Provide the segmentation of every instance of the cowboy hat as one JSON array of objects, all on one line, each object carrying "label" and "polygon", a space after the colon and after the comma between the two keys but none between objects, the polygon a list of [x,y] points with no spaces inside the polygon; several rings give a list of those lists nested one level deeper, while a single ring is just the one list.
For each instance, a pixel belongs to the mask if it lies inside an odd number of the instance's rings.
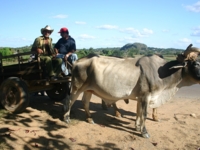
[{"label": "cowboy hat", "polygon": [[45,27],[41,29],[41,33],[43,34],[43,31],[47,30],[50,31],[50,34],[55,30],[51,29],[51,27],[47,25]]}]

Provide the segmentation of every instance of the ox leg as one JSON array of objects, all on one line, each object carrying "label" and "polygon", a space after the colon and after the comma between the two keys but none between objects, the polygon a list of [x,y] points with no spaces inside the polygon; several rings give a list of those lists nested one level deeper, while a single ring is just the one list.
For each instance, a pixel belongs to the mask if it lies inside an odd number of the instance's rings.
[{"label": "ox leg", "polygon": [[[115,116],[120,118],[121,117],[121,113],[120,113],[118,108],[116,104],[116,103],[111,104],[113,105]],[[102,108],[105,110],[109,109],[108,108],[106,104],[102,98]]]},{"label": "ox leg", "polygon": [[137,131],[141,131],[141,133],[144,138],[148,138],[150,137],[147,131],[145,126],[145,122],[147,117],[147,103],[148,105],[147,100],[147,98],[142,98],[142,102],[141,100],[138,100],[137,107],[137,112],[136,125],[136,129]]},{"label": "ox leg", "polygon": [[[113,103],[113,105],[116,117],[117,117],[121,118],[121,114],[116,104],[116,103],[117,102]],[[124,99],[124,101],[127,105],[129,103],[129,99]]]},{"label": "ox leg", "polygon": [[137,110],[136,108],[137,112],[137,115],[135,125],[136,131],[140,132],[141,131],[140,126],[140,112],[141,106],[139,100],[137,103]]},{"label": "ox leg", "polygon": [[115,112],[116,117],[122,118],[121,117],[121,113],[120,113],[118,108],[116,104],[116,102],[112,104]]},{"label": "ox leg", "polygon": [[89,123],[94,124],[94,122],[89,111],[89,105],[92,94],[93,93],[88,92],[84,92],[82,99],[82,100],[84,107],[86,115],[86,118],[88,119],[86,119]]},{"label": "ox leg", "polygon": [[147,109],[148,103],[147,98],[144,98],[142,102],[142,106],[141,109],[142,107],[142,112],[140,113],[141,117],[140,115],[141,121],[140,119],[141,127],[141,132],[143,137],[145,138],[149,138],[150,137],[146,129],[145,123],[147,116]]},{"label": "ox leg", "polygon": [[102,105],[101,105],[104,110],[107,110],[108,109],[106,104],[102,98]]},{"label": "ox leg", "polygon": [[159,120],[157,114],[157,108],[153,108],[152,112],[153,110],[152,115],[153,120],[158,122]]},{"label": "ox leg", "polygon": [[66,97],[63,102],[64,104],[64,113],[65,111],[64,117],[64,121],[68,123],[70,123],[70,114],[71,108],[74,103],[78,97],[79,96],[79,92],[78,94],[73,94],[71,93],[70,97],[68,94]]}]

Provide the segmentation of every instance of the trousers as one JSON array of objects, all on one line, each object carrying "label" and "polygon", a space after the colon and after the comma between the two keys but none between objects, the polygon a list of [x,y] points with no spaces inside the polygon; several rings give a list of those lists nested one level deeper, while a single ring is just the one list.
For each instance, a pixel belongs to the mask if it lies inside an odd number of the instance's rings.
[{"label": "trousers", "polygon": [[44,62],[46,66],[46,70],[47,76],[59,76],[61,74],[62,70],[61,71],[62,59],[60,58],[52,58],[49,56],[40,56],[40,59]]},{"label": "trousers", "polygon": [[[56,58],[57,57],[58,58],[62,58],[62,62],[61,69],[64,74],[67,75],[70,73],[70,70],[67,68],[66,63],[64,60],[64,56],[66,55],[63,54],[57,54]],[[78,58],[77,54],[73,53],[68,57],[67,61],[72,65],[74,62],[74,60],[75,62]]]}]

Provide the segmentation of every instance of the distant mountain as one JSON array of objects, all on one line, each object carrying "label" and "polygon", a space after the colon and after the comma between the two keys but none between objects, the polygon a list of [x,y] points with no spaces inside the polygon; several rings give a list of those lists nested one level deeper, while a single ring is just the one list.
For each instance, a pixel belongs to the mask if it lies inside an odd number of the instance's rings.
[{"label": "distant mountain", "polygon": [[148,49],[147,45],[146,45],[142,43],[129,43],[120,48],[120,50],[124,50],[133,49],[144,50],[148,50]]}]

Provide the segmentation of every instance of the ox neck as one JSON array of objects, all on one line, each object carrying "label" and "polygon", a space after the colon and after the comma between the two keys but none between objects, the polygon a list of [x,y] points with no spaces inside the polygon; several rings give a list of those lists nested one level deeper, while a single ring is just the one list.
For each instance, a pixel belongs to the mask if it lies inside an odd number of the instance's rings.
[{"label": "ox neck", "polygon": [[181,81],[177,86],[179,88],[189,86],[196,84],[198,84],[190,78],[188,77],[183,77]]}]

